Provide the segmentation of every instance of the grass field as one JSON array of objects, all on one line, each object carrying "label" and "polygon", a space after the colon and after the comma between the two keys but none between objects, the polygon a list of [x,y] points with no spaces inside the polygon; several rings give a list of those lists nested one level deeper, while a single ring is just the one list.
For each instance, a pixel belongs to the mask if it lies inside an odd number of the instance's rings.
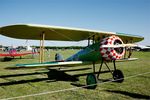
[{"label": "grass field", "polygon": [[[122,83],[110,82],[99,83],[96,89],[95,90],[91,89],[81,88],[80,87],[85,85],[86,83],[86,75],[82,75],[85,73],[89,73],[92,72],[92,65],[75,67],[74,68],[70,68],[62,69],[65,73],[57,71],[52,71],[51,76],[53,77],[49,78],[48,78],[46,73],[49,71],[45,69],[35,69],[9,70],[5,68],[9,67],[13,67],[15,64],[22,63],[27,63],[38,62],[38,57],[34,58],[36,59],[31,59],[31,55],[26,56],[21,59],[18,58],[11,61],[3,62],[2,60],[0,63],[0,99],[5,99],[7,98],[17,100],[72,100],[92,100],[90,99],[99,100],[107,100],[105,99],[112,100],[122,100],[131,99],[129,100],[136,99],[150,99],[150,52],[134,52],[132,57],[136,57],[140,58],[136,61],[128,62],[118,62],[117,65],[117,69],[119,69],[123,71],[125,78],[124,82]],[[61,53],[64,57],[65,58],[69,57],[70,55],[76,52],[76,50],[56,51],[51,50],[50,53],[50,57],[45,57],[46,61],[50,61],[54,60],[54,56],[56,52],[57,52]],[[100,79],[107,79],[112,77],[110,73],[100,74]],[[61,74],[64,78],[60,76],[57,75],[61,73]],[[34,94],[38,94],[40,95],[30,96]],[[96,65],[98,70],[99,66],[100,65]],[[112,66],[111,62],[108,66]],[[104,66],[102,70],[106,70]],[[48,56],[48,52],[44,52],[47,54]],[[14,97],[18,97],[20,98],[12,98]],[[78,70],[78,69],[82,69],[83,70]],[[43,93],[44,94],[39,94],[39,93]],[[23,97],[19,97],[20,96],[25,96]]]}]

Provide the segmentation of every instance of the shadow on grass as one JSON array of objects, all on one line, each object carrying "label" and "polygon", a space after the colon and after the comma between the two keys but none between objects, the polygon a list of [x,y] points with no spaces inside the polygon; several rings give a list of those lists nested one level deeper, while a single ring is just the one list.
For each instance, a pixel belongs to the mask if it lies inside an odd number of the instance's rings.
[{"label": "shadow on grass", "polygon": [[144,76],[142,75],[138,77],[149,79],[150,79],[150,76]]},{"label": "shadow on grass", "polygon": [[[2,78],[8,81],[10,82],[8,82],[0,83],[0,86],[7,86],[12,85],[23,84],[33,82],[31,83],[35,82],[39,82],[43,81],[50,82],[63,81],[74,82],[79,81],[78,77],[82,76],[86,76],[86,75],[91,73],[86,73],[71,75],[70,75],[65,72],[76,71],[80,71],[87,70],[90,68],[82,68],[78,69],[73,69],[67,70],[69,69],[65,70],[62,70],[62,71],[54,69],[50,69],[49,71],[41,72],[27,73],[17,74],[5,75],[1,75],[0,78]],[[17,80],[17,81],[15,80],[14,82],[14,78],[17,77],[26,76],[35,75],[39,75],[41,74],[47,74],[48,77],[44,78],[27,79]],[[71,85],[78,86],[78,87],[81,86],[79,87],[86,85],[84,84],[75,84],[71,83]],[[105,73],[107,73],[107,71],[102,72]]]},{"label": "shadow on grass", "polygon": [[59,71],[55,69],[51,69],[47,74],[48,75],[48,79],[51,79],[49,80],[54,79],[57,81],[69,81],[73,82],[74,81],[78,81],[78,78],[72,75],[70,75],[66,73],[64,72],[66,71]]},{"label": "shadow on grass", "polygon": [[106,90],[107,92],[111,92],[120,94],[124,95],[129,96],[136,99],[150,99],[150,96],[146,95],[144,95],[136,93],[131,93],[126,91],[114,90]]},{"label": "shadow on grass", "polygon": [[27,57],[29,58],[26,57],[24,58],[22,57],[20,58],[16,57],[18,58],[13,57],[15,58],[11,57],[3,57],[5,58],[0,58],[0,61],[3,62],[8,62],[13,60],[26,59],[34,59],[31,57],[32,58]]},{"label": "shadow on grass", "polygon": [[1,75],[0,78],[5,78],[14,77],[25,76],[34,75],[43,74],[47,74],[47,72],[35,72],[33,73],[29,73],[17,74],[5,75]]},{"label": "shadow on grass", "polygon": [[[0,78],[2,78],[6,80],[11,80],[6,78],[13,78],[14,80],[14,77],[28,76],[32,75],[47,74],[48,77],[46,78],[38,78],[26,80],[25,78],[24,80],[12,81],[12,80],[8,82],[0,83],[0,86],[7,86],[12,85],[23,84],[32,82],[36,82],[45,81],[49,82],[64,81],[69,81],[71,82],[78,81],[78,77],[71,75],[65,73],[65,72],[70,71],[79,71],[79,69],[75,70],[57,71],[59,70],[53,69],[52,71],[52,69],[48,72],[39,72],[29,73],[17,74],[5,75],[1,75]],[[80,70],[85,70],[83,69],[82,69]]]},{"label": "shadow on grass", "polygon": [[0,58],[0,61],[3,62],[8,62],[13,60],[15,58],[7,57],[3,57],[5,58]]},{"label": "shadow on grass", "polygon": [[12,85],[23,84],[31,82],[36,82],[45,81],[49,79],[47,78],[40,78],[36,79],[26,80],[12,81],[3,83],[0,83],[0,86],[7,86]]}]

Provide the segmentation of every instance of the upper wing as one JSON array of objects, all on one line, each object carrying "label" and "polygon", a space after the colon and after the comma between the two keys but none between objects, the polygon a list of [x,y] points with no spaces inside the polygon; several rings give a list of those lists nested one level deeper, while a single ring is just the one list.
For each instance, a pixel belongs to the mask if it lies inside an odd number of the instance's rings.
[{"label": "upper wing", "polygon": [[51,26],[43,25],[25,24],[20,24],[16,25],[12,25],[6,26],[0,28],[0,34],[10,37],[14,38],[25,39],[29,39],[38,40],[42,39],[41,34],[44,33],[45,35],[45,40],[52,40],[69,41],[76,41],[85,40],[94,35],[95,35],[95,38],[103,38],[110,35],[116,35],[120,37],[123,41],[127,43],[128,42],[137,42],[143,40],[144,38],[140,36],[138,36],[126,34],[114,32],[108,32],[92,30],[84,29],[75,28],[61,27]]}]

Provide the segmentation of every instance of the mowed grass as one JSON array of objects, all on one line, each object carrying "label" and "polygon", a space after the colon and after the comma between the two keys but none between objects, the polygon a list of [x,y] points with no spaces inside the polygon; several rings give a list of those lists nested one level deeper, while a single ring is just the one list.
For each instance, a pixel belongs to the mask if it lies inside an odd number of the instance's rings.
[{"label": "mowed grass", "polygon": [[[5,69],[8,67],[12,67],[16,64],[21,63],[29,63],[38,62],[38,56],[36,56],[33,60],[31,55],[26,56],[21,59],[18,58],[11,61],[3,62],[2,60],[0,63],[0,99],[10,98],[29,95],[42,93],[49,92],[49,93],[41,95],[35,96],[24,97],[16,98],[18,100],[89,100],[93,99],[98,100],[103,100],[110,99],[115,100],[120,99],[118,100],[135,99],[150,99],[150,52],[134,52],[132,57],[135,57],[140,58],[136,61],[126,62],[119,62],[116,64],[118,69],[122,70],[124,74],[125,78],[125,79],[123,83],[110,82],[99,82],[99,83],[96,89],[92,89],[80,88],[80,87],[85,85],[86,83],[86,75],[82,76],[80,74],[88,73],[92,72],[92,65],[75,67],[64,68],[60,70],[64,70],[66,74],[62,77],[66,77],[67,74],[67,78],[64,79],[59,77],[58,74],[60,72],[52,72],[52,77],[48,79],[47,74],[48,70],[43,68],[39,69],[25,69],[15,70]],[[76,50],[60,50],[56,51],[50,50],[50,52],[45,51],[45,60],[48,61],[53,61],[55,53],[58,52],[62,54],[64,58],[66,58],[78,51]],[[110,73],[106,73],[104,74],[100,74],[100,79],[107,79],[112,77]],[[73,75],[78,76],[78,81],[74,81],[74,77],[72,78]],[[80,69],[86,69],[89,68],[88,70],[71,71],[71,70]],[[97,63],[96,68],[98,71],[99,65]],[[113,68],[111,63],[107,64]],[[102,70],[106,70],[105,65]]]}]

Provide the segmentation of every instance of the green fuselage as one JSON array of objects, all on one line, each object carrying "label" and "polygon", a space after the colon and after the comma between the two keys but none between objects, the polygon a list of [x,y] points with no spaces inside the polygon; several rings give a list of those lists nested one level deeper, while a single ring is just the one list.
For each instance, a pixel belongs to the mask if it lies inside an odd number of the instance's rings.
[{"label": "green fuselage", "polygon": [[102,58],[101,54],[100,53],[100,42],[96,42],[98,43],[95,43],[86,47],[85,49],[81,50],[75,54],[70,57],[65,60],[67,61],[85,61],[96,62],[101,60]]}]

